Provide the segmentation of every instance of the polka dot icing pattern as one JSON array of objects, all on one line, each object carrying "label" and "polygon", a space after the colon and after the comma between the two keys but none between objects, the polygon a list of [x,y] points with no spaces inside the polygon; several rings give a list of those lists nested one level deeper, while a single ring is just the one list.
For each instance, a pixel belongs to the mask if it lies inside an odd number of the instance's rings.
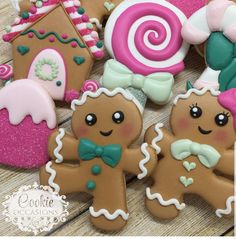
[{"label": "polka dot icing pattern", "polygon": [[187,19],[181,11],[171,4],[162,0],[158,1],[150,0],[129,0],[121,3],[114,11],[108,20],[105,31],[105,44],[110,54],[118,61],[125,65],[135,73],[145,75],[151,74],[155,72],[167,72],[175,74],[183,70],[184,67],[183,60],[188,50],[188,44],[184,42],[181,36],[182,23]]}]

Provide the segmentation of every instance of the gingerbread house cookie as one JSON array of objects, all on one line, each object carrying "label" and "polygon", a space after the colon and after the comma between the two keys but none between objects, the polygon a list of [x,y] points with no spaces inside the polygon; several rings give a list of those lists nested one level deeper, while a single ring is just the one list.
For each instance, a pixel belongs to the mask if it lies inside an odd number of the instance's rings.
[{"label": "gingerbread house cookie", "polygon": [[99,39],[98,34],[95,30],[87,14],[80,1],[66,0],[49,0],[39,1],[34,0],[27,5],[23,7],[23,11],[20,11],[20,17],[16,18],[14,24],[10,27],[6,27],[7,33],[3,37],[3,41],[11,42],[13,47],[13,58],[14,80],[23,79],[31,79],[39,83],[46,89],[53,99],[63,101],[70,101],[78,97],[78,93],[83,83],[88,77],[95,59],[99,59],[103,57],[103,44]]}]

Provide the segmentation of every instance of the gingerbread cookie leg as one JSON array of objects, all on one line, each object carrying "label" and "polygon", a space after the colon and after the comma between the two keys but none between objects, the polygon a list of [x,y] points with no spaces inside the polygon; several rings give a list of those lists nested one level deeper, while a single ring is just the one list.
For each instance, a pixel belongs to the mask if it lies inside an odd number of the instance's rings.
[{"label": "gingerbread cookie leg", "polygon": [[158,183],[155,183],[151,188],[147,188],[146,191],[146,206],[152,215],[163,219],[170,219],[174,218],[178,216],[179,212],[185,208],[185,204],[183,202],[183,192],[171,181],[173,180],[158,180],[158,178],[156,179]]},{"label": "gingerbread cookie leg", "polygon": [[224,178],[220,177],[212,177],[209,181],[204,184],[202,184],[202,186],[198,193],[210,204],[215,208],[216,208],[216,215],[221,218],[222,217],[226,215],[233,215],[234,211],[234,204],[235,200],[234,191],[234,186],[232,182]]},{"label": "gingerbread cookie leg", "polygon": [[125,188],[125,184],[123,176],[122,178],[118,179],[118,183],[116,182],[111,182],[110,186],[101,188],[101,190],[97,191],[94,197],[93,205],[89,208],[91,216],[90,219],[94,226],[100,229],[105,230],[113,231],[120,230],[126,225],[129,215],[126,203]]},{"label": "gingerbread cookie leg", "polygon": [[[80,192],[84,191],[84,185],[86,185],[85,178],[81,176],[83,175],[82,171],[82,167],[73,167],[68,165],[60,164],[54,163],[56,162],[49,161],[45,166],[40,169],[40,183],[43,185],[48,185],[53,188],[56,192],[58,192],[63,195],[75,192]],[[76,183],[72,183],[75,181],[76,179]]]}]

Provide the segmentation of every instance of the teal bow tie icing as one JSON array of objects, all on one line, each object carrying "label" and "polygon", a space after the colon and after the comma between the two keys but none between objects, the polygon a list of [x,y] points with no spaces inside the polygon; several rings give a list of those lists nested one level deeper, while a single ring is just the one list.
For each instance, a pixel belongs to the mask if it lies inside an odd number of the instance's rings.
[{"label": "teal bow tie icing", "polygon": [[171,144],[171,152],[173,156],[176,160],[182,160],[190,156],[190,155],[194,155],[198,157],[199,160],[205,167],[210,168],[214,167],[218,162],[221,156],[217,150],[210,146],[205,144],[201,144],[193,142],[192,141],[187,139],[182,139],[184,140],[179,140]]},{"label": "teal bow tie icing", "polygon": [[78,151],[80,159],[84,161],[88,161],[93,159],[97,157],[101,158],[104,163],[113,168],[117,166],[121,158],[122,152],[122,148],[120,145],[116,144],[104,146],[99,146],[87,139],[81,139],[78,147]]},{"label": "teal bow tie icing", "polygon": [[131,87],[142,90],[150,100],[157,104],[163,104],[167,103],[170,99],[172,95],[172,88],[174,83],[174,79],[172,74],[168,73],[156,73],[146,76],[141,75],[139,74],[135,74],[124,65],[112,59],[107,61],[105,65],[104,73],[101,84],[106,88],[113,89],[118,87],[125,88]]}]

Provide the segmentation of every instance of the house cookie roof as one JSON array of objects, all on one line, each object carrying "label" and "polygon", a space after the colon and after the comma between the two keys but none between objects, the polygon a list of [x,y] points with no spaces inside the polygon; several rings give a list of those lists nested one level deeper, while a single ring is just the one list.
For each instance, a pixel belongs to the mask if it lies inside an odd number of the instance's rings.
[{"label": "house cookie roof", "polygon": [[25,12],[21,13],[21,16],[16,18],[15,22],[12,26],[6,27],[6,34],[2,36],[4,41],[9,42],[16,36],[21,33],[29,27],[40,18],[46,14],[51,10],[57,6],[58,4],[62,4],[65,10],[72,21],[78,32],[82,37],[87,46],[90,50],[94,57],[98,59],[103,57],[104,55],[103,43],[99,39],[98,32],[94,31],[93,26],[89,19],[90,19],[88,15],[86,15],[85,9],[81,6],[81,2],[78,0],[31,0],[32,5],[29,12]]}]

